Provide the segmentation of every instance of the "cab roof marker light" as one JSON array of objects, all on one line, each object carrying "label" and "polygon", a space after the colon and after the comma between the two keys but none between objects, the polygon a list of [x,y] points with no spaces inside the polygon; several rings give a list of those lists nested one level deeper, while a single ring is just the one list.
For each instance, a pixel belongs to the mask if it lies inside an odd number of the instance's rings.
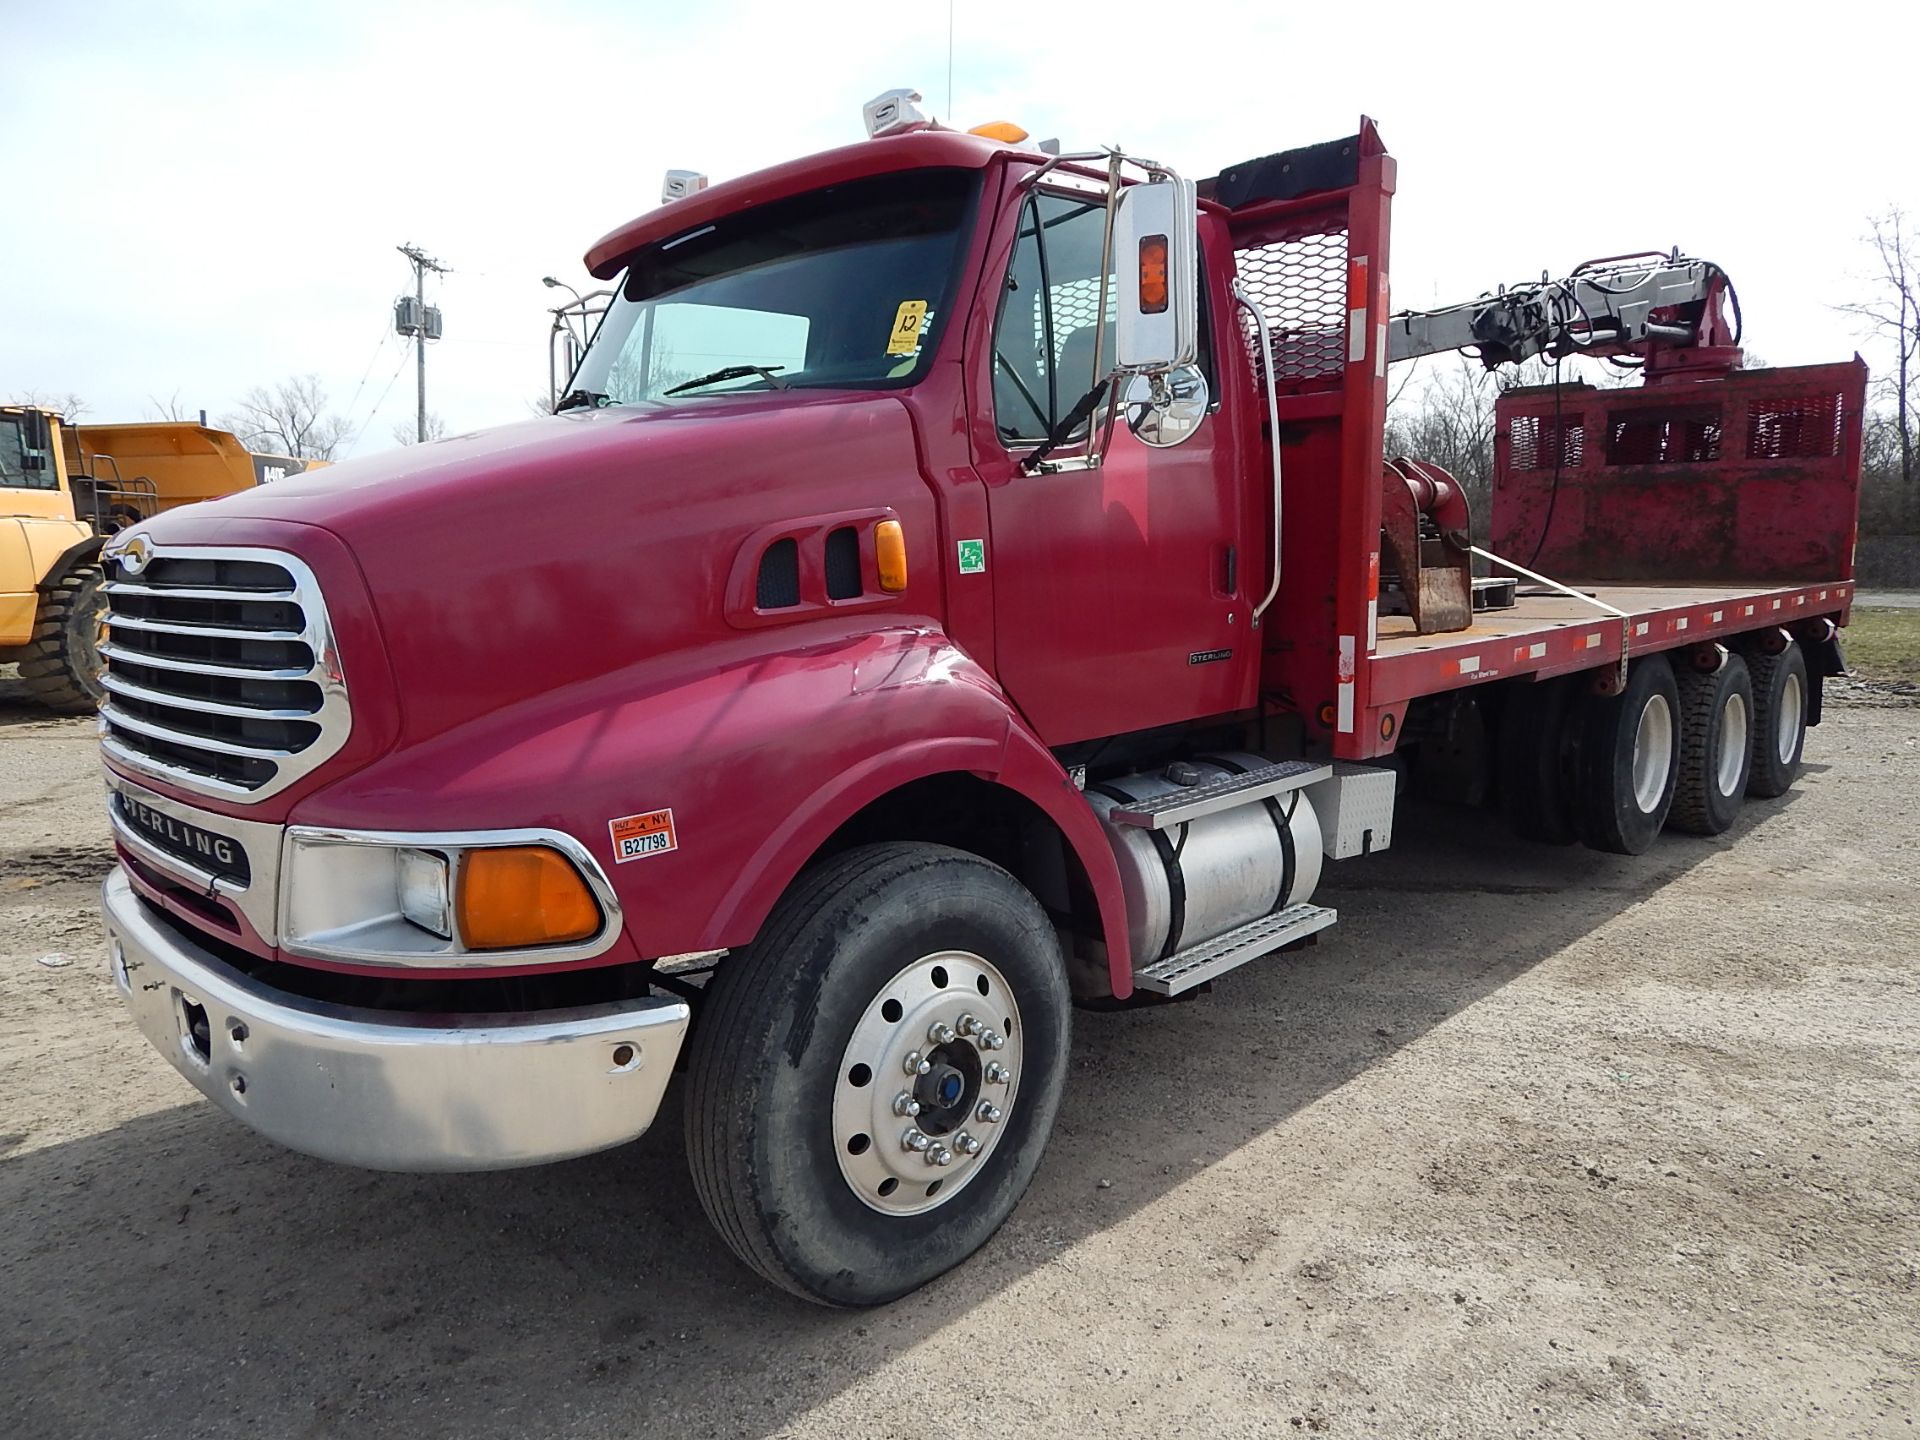
[{"label": "cab roof marker light", "polygon": [[690,170],[670,169],[665,173],[661,194],[661,203],[665,204],[691,195],[707,188],[710,182],[707,174]]},{"label": "cab roof marker light", "polygon": [[928,126],[932,121],[918,108],[924,99],[919,92],[910,88],[896,88],[885,92],[863,105],[863,120],[869,138],[880,138],[886,135]]}]

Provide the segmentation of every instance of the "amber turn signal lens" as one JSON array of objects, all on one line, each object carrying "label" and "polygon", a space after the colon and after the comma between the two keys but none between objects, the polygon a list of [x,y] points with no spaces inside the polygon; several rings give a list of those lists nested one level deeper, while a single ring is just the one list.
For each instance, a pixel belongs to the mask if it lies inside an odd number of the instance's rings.
[{"label": "amber turn signal lens", "polygon": [[470,949],[517,948],[580,941],[594,935],[602,925],[599,907],[575,866],[557,851],[540,845],[473,849],[465,854],[459,868],[456,907],[459,934]]},{"label": "amber turn signal lens", "polygon": [[885,591],[895,593],[904,591],[908,582],[907,559],[903,528],[899,520],[881,520],[875,527],[875,548],[880,587]]},{"label": "amber turn signal lens", "polygon": [[1164,313],[1168,306],[1168,238],[1164,235],[1149,235],[1142,237],[1139,243],[1139,292],[1140,308],[1143,313]]}]

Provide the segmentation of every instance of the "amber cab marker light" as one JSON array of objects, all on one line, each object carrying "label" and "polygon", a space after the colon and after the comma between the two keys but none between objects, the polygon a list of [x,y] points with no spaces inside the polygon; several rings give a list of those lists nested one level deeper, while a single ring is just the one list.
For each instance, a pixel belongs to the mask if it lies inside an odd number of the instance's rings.
[{"label": "amber cab marker light", "polygon": [[543,846],[482,847],[465,853],[459,868],[456,902],[458,931],[469,949],[521,948],[580,941],[593,936],[601,927],[600,910],[578,869],[557,851]]},{"label": "amber cab marker light", "polygon": [[880,587],[887,592],[898,593],[906,589],[908,581],[907,558],[903,529],[900,521],[889,519],[880,521],[875,527],[875,548]]},{"label": "amber cab marker light", "polygon": [[1146,235],[1139,241],[1139,300],[1142,313],[1164,313],[1168,307],[1168,240],[1166,235]]}]

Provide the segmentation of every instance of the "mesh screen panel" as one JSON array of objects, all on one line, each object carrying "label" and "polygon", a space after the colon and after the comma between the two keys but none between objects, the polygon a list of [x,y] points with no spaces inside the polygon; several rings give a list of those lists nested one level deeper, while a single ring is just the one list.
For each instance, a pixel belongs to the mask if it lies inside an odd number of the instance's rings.
[{"label": "mesh screen panel", "polygon": [[[1271,334],[1273,372],[1277,383],[1340,375],[1347,359],[1347,233],[1341,229],[1275,241],[1241,250],[1235,255],[1241,282],[1264,313]],[[1259,364],[1258,346],[1250,326],[1246,329],[1250,357]]]}]

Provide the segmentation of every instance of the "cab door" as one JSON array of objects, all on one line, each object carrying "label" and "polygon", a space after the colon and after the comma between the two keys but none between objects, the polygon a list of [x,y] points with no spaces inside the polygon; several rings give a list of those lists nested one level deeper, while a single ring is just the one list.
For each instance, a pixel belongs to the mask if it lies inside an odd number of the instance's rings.
[{"label": "cab door", "polygon": [[[991,533],[977,554],[959,536],[961,582],[974,562],[991,576],[995,622],[995,666],[1001,683],[1046,744],[1057,745],[1234,711],[1251,704],[1257,660],[1245,590],[1262,562],[1243,541],[1236,489],[1236,439],[1216,404],[1196,434],[1175,448],[1148,448],[1117,421],[1103,464],[1092,464],[1105,409],[1049,457],[1048,469],[1027,474],[1021,463],[1093,387],[1095,334],[1105,368],[1113,354],[1113,286],[1100,330],[1096,330],[1105,211],[1098,197],[1034,190],[1007,223],[1017,226],[990,335],[975,339],[992,350],[969,365],[975,468],[986,485]],[[1206,323],[1203,297],[1202,367],[1218,397],[1210,347],[1223,325]]]}]

